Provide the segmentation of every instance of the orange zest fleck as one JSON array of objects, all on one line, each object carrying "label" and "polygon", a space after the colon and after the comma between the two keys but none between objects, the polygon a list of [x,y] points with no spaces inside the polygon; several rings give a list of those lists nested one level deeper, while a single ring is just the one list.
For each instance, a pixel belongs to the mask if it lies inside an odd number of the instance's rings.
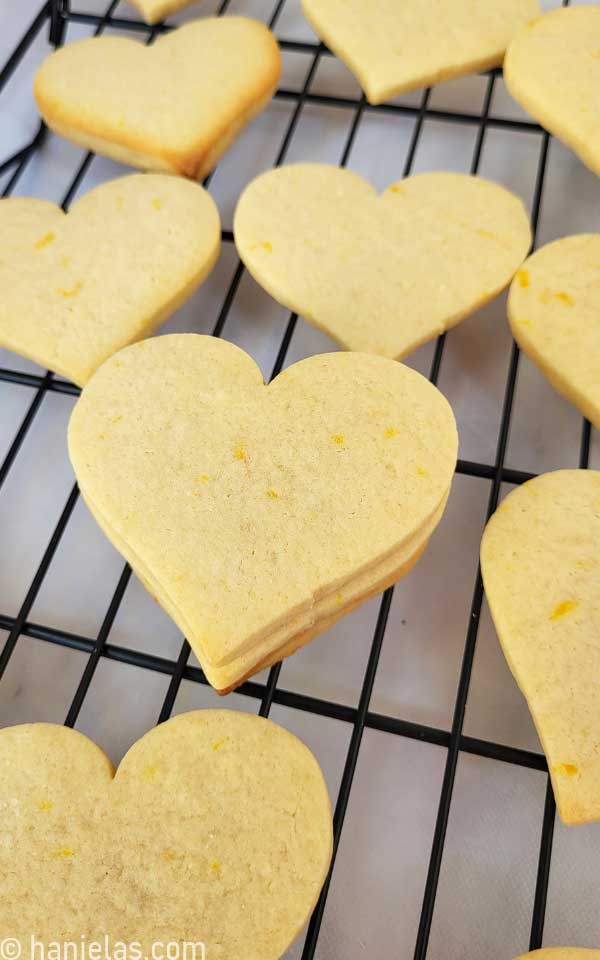
[{"label": "orange zest fleck", "polygon": [[154,780],[160,771],[160,764],[154,763],[146,766],[142,773],[142,779],[149,781]]},{"label": "orange zest fleck", "polygon": [[41,249],[52,243],[55,240],[56,236],[54,232],[48,232],[39,239],[34,245],[35,249]]},{"label": "orange zest fleck", "polygon": [[333,434],[331,437],[332,442],[336,445],[341,446],[344,444],[345,440],[344,435],[340,434]]},{"label": "orange zest fleck", "polygon": [[70,298],[76,296],[80,292],[83,287],[83,281],[77,281],[72,288],[67,289],[65,288],[58,288],[57,293],[61,296],[66,298]]},{"label": "orange zest fleck", "polygon": [[234,458],[241,461],[245,461],[247,459],[247,455],[244,447],[242,443],[239,443],[234,450]]},{"label": "orange zest fleck", "polygon": [[569,306],[573,306],[575,302],[573,298],[569,294],[565,292],[559,292],[555,294],[556,299]]},{"label": "orange zest fleck", "polygon": [[385,431],[384,435],[386,439],[390,439],[395,437],[399,435],[400,431],[396,428],[392,427],[388,427]]},{"label": "orange zest fleck", "polygon": [[266,496],[271,499],[278,499],[279,497],[279,493],[272,488],[268,488],[266,492]]},{"label": "orange zest fleck", "polygon": [[524,289],[529,287],[530,283],[529,274],[528,270],[524,269],[520,269],[517,273],[517,277],[518,281],[520,287]]},{"label": "orange zest fleck", "polygon": [[570,763],[561,763],[554,766],[554,772],[562,773],[570,777],[573,777],[577,775],[579,771],[577,765]]},{"label": "orange zest fleck", "polygon": [[578,605],[578,601],[574,600],[567,600],[560,603],[555,607],[550,616],[550,621],[555,621],[571,613]]},{"label": "orange zest fleck", "polygon": [[217,741],[214,742],[212,746],[213,751],[217,751],[217,750],[221,749],[222,746],[230,740],[229,736],[226,736],[221,739]]}]

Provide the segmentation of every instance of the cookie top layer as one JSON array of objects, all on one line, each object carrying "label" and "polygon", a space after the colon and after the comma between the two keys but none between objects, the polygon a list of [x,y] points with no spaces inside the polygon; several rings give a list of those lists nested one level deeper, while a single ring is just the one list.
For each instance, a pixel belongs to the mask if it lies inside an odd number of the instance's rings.
[{"label": "cookie top layer", "polygon": [[531,241],[529,221],[521,200],[502,187],[479,177],[440,172],[415,175],[391,185],[379,196],[367,181],[350,171],[323,164],[290,164],[260,175],[243,191],[234,216],[234,231],[237,248],[250,272],[274,297],[349,348],[399,359],[469,315],[505,287],[526,255]]},{"label": "cookie top layer", "polygon": [[575,6],[553,10],[534,20],[519,31],[509,45],[504,64],[504,78],[509,92],[530,114],[552,133],[571,147],[588,167],[600,175],[600,136],[598,120],[600,116],[600,6]]},{"label": "cookie top layer", "polygon": [[319,0],[302,0],[303,13],[316,32],[356,75],[370,102],[376,104],[404,91],[434,84],[452,77],[485,69],[501,64],[507,45],[517,29],[541,12],[537,0],[401,0]]},{"label": "cookie top layer", "polygon": [[128,37],[105,35],[72,42],[48,56],[36,74],[33,90],[41,113],[47,123],[75,139],[80,135],[98,140],[100,145],[113,144],[135,155],[154,157],[155,169],[165,169],[196,178],[218,143],[229,140],[274,92],[281,68],[278,45],[272,33],[260,22],[241,17],[214,17],[194,21],[160,37],[150,47]]},{"label": "cookie top layer", "polygon": [[294,616],[311,607],[319,597],[384,559],[418,532],[447,495],[456,460],[457,438],[454,416],[444,396],[421,375],[404,366],[382,358],[352,353],[315,356],[289,367],[266,388],[255,362],[235,345],[209,337],[182,335],[147,340],[109,360],[88,384],[74,410],[69,429],[69,450],[84,496],[132,554],[169,595],[172,607],[185,613],[188,639],[200,645],[207,660],[216,665],[228,662]]},{"label": "cookie top layer", "polygon": [[482,574],[492,615],[508,663],[528,703],[547,757],[559,812],[564,822],[573,823],[600,819],[600,748],[597,735],[597,719],[600,706],[600,693],[597,680],[600,662],[600,471],[565,470],[539,476],[510,493],[489,521],[481,545]]},{"label": "cookie top layer", "polygon": [[0,200],[0,282],[3,293],[0,305],[0,344],[54,370],[82,386],[104,360],[125,345],[149,333],[187,299],[212,268],[220,250],[220,221],[215,202],[201,186],[170,176],[136,174],[104,183],[78,199],[66,216],[58,206],[38,199],[12,198]]},{"label": "cookie top layer", "polygon": [[0,800],[3,812],[3,842],[0,852],[0,935],[16,937],[28,945],[32,930],[41,941],[95,939],[139,941],[149,956],[152,941],[204,941],[207,957],[216,960],[277,960],[302,928],[315,903],[329,865],[332,842],[331,810],[327,790],[319,767],[309,750],[295,737],[269,720],[230,711],[199,711],[177,717],[149,732],[130,749],[115,775],[104,753],[83,735],[56,725],[34,724],[0,730]]},{"label": "cookie top layer", "polygon": [[581,410],[600,429],[600,379],[598,375],[598,358],[600,354],[600,234],[583,234],[560,239],[540,248],[525,262],[512,283],[508,304],[509,318],[514,337],[522,348],[540,368],[556,388]]}]

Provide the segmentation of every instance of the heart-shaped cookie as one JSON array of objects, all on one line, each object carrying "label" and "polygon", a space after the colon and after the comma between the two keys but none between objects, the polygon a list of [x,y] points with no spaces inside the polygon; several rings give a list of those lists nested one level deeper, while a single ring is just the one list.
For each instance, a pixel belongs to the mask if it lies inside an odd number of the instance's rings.
[{"label": "heart-shaped cookie", "polygon": [[378,104],[404,91],[441,82],[453,77],[487,69],[501,64],[507,46],[515,31],[541,11],[537,0],[484,0],[480,3],[467,0],[368,0],[301,0],[304,14],[315,31],[356,76],[371,103]]},{"label": "heart-shaped cookie", "polygon": [[23,944],[22,957],[30,956],[31,935],[47,947],[50,941],[109,941],[109,956],[117,941],[140,944],[139,956],[151,956],[152,942],[204,943],[206,960],[278,960],[308,919],[327,873],[332,849],[331,811],[327,789],[315,758],[297,738],[272,722],[243,713],[207,710],[180,715],[149,732],[130,749],[115,775],[109,760],[96,745],[76,731],[39,723],[0,730],[0,803],[3,814],[3,842],[0,846],[0,938],[11,937]]},{"label": "heart-shaped cookie", "polygon": [[213,338],[182,334],[143,342],[109,360],[88,384],[74,410],[69,429],[69,449],[83,495],[118,548],[152,585],[160,585],[158,596],[183,629],[202,661],[217,667],[228,664],[280,630],[280,644],[315,623],[315,606],[362,574],[379,573],[379,565],[412,548],[447,496],[457,453],[456,427],[451,409],[439,391],[413,370],[382,358],[353,354],[316,356],[289,367],[265,389],[259,369],[240,348]]},{"label": "heart-shaped cookie", "polygon": [[559,392],[565,395],[600,430],[600,377],[598,372],[600,352],[600,234],[569,236],[538,249],[524,264],[512,282],[508,304],[508,313],[513,334],[519,345],[541,370]]},{"label": "heart-shaped cookie", "polygon": [[600,819],[600,742],[597,729],[600,712],[600,599],[600,471],[565,470],[539,476],[510,493],[489,521],[481,545],[482,574],[491,612],[509,667],[526,698],[546,754],[559,813],[565,823],[578,823]]},{"label": "heart-shaped cookie", "polygon": [[537,950],[520,956],[515,960],[600,960],[600,950],[573,948],[566,948],[556,947]]},{"label": "heart-shaped cookie", "polygon": [[521,201],[503,188],[484,179],[452,173],[429,173],[411,177],[390,186],[380,197],[366,181],[350,171],[320,164],[287,165],[259,176],[244,190],[235,212],[234,230],[237,249],[250,272],[273,297],[331,335],[346,348],[400,358],[460,321],[499,293],[509,282],[528,251],[531,240],[529,222]]},{"label": "heart-shaped cookie", "polygon": [[76,41],[51,54],[41,65],[34,82],[34,95],[43,118],[55,132],[94,151],[143,169],[172,172],[199,179],[209,172],[240,131],[270,100],[276,87],[281,70],[279,50],[274,36],[264,25],[244,17],[214,17],[192,22],[160,37],[151,47],[123,36],[105,35]]},{"label": "heart-shaped cookie", "polygon": [[[362,602],[380,593],[406,575],[422,555],[432,534],[442,517],[446,504],[446,496],[441,505],[423,527],[398,551],[369,571],[352,578],[346,585],[315,602],[311,610],[311,626],[306,626],[306,615],[297,617],[294,622],[285,624],[260,643],[222,666],[212,666],[198,647],[197,653],[207,679],[219,694],[226,694],[254,674],[289,656],[333,625]],[[131,548],[121,540],[94,504],[86,497],[86,502],[101,527],[118,550],[127,557],[136,574],[152,595],[158,600],[173,619],[187,632],[185,613],[179,611],[137,555],[133,556]]]},{"label": "heart-shaped cookie", "polygon": [[0,284],[3,292],[0,304],[0,345],[24,355],[82,385],[105,359],[124,346],[152,332],[191,295],[215,264],[220,248],[220,220],[214,201],[201,186],[170,176],[137,174],[102,184],[75,202],[66,216],[55,204],[35,199],[11,198],[0,200]]},{"label": "heart-shaped cookie", "polygon": [[600,175],[600,135],[599,130],[600,108],[600,6],[575,6],[556,9],[536,19],[521,29],[509,45],[504,64],[504,78],[510,94],[536,119],[549,131],[569,146],[590,169]]},{"label": "heart-shaped cookie", "polygon": [[190,6],[198,0],[128,0],[139,12],[147,24],[152,25],[161,21],[171,14]]}]

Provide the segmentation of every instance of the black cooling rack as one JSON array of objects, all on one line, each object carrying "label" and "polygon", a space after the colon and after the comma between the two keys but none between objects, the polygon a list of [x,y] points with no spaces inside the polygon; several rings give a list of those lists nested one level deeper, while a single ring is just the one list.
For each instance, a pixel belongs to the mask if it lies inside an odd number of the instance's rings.
[{"label": "black cooling rack", "polygon": [[[370,711],[369,707],[394,589],[387,590],[382,596],[357,708],[291,691],[279,687],[280,664],[271,668],[266,684],[248,680],[237,691],[260,701],[259,715],[266,716],[274,703],[352,724],[352,731],[335,808],[333,870],[365,727],[445,747],[447,754],[414,953],[415,960],[426,959],[458,759],[460,751],[536,770],[548,771],[544,755],[465,735],[462,733],[483,599],[483,586],[479,571],[475,580],[451,728],[441,729]],[[4,672],[21,635],[79,650],[89,655],[64,723],[74,726],[101,657],[169,675],[170,683],[159,713],[159,723],[170,716],[182,679],[207,684],[201,669],[187,664],[191,649],[185,640],[175,661],[109,643],[111,629],[132,573],[125,565],[96,638],[87,637],[29,621],[29,615],[78,499],[78,489],[73,486],[16,617],[0,614],[0,627],[9,633],[0,655],[0,678]],[[490,107],[499,70],[488,72],[481,112],[473,113],[431,109],[429,88],[423,92],[419,106],[385,104],[373,107],[364,100],[311,93],[311,85],[321,58],[332,54],[324,45],[282,39],[280,48],[310,55],[311,63],[300,91],[278,88],[275,97],[294,104],[274,165],[283,163],[305,104],[312,103],[340,107],[352,112],[352,120],[339,163],[345,167],[365,111],[409,115],[415,120],[403,175],[410,174],[425,119],[467,125],[477,130],[469,172],[478,173],[486,132],[491,128],[538,135],[540,143],[531,219],[535,239],[541,206],[550,136],[531,121],[490,116]],[[0,72],[0,94],[39,32],[46,30],[53,45],[61,44],[69,21],[91,25],[99,34],[109,27],[133,31],[151,44],[157,34],[171,28],[163,23],[151,28],[137,20],[113,16],[119,0],[114,0],[102,16],[74,10],[68,0],[49,0],[36,16]],[[503,405],[494,463],[459,460],[456,473],[481,479],[489,485],[487,518],[495,511],[502,483],[521,484],[534,475],[504,466],[519,362],[519,349],[513,344],[504,391]],[[0,491],[48,391],[77,395],[78,387],[49,373],[42,376],[0,367],[0,380],[17,384],[30,391],[31,402],[0,468]],[[537,949],[542,943],[556,810],[548,776],[529,947]],[[10,175],[3,195],[10,194],[47,132],[42,122],[33,140],[0,164],[0,175]],[[331,873],[309,924],[302,960],[314,958],[328,895]],[[220,336],[245,269],[239,260],[211,332]],[[282,368],[298,317],[293,313],[288,319],[271,376],[276,376]],[[85,155],[61,202],[65,210],[89,169],[93,154]],[[436,384],[444,355],[445,335],[437,340],[429,377]],[[591,425],[584,420],[580,448],[580,467],[588,467]],[[287,0],[278,0],[268,25],[275,28]],[[223,230],[223,242],[233,243],[232,232]],[[223,0],[218,15],[225,13],[231,0]]]}]

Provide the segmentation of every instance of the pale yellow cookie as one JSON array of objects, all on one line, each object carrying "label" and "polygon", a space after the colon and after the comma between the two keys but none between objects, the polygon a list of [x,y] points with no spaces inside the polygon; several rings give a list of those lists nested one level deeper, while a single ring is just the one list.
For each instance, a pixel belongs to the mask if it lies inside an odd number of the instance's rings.
[{"label": "pale yellow cookie", "polygon": [[198,0],[128,0],[128,2],[138,10],[147,24],[152,25],[161,21],[171,14],[190,6]]},{"label": "pale yellow cookie", "polygon": [[51,128],[68,139],[113,159],[146,169],[178,173],[198,180],[210,171],[244,125],[265,107],[275,91],[281,69],[278,45],[272,33],[260,22],[241,17],[214,17],[192,22],[162,36],[150,47],[128,37],[104,35],[73,42],[46,57],[35,78],[34,92],[41,114]]},{"label": "pale yellow cookie", "polygon": [[560,947],[556,947],[537,950],[520,956],[515,960],[600,960],[600,950]]},{"label": "pale yellow cookie", "polygon": [[107,757],[86,736],[62,727],[37,723],[0,730],[0,802],[3,813],[3,843],[0,847],[0,938],[13,937],[23,945],[23,957],[29,954],[31,933],[41,942],[95,940],[142,944],[141,956],[150,956],[152,942],[186,941],[205,944],[206,959],[278,960],[303,927],[317,899],[329,865],[332,846],[331,810],[327,789],[315,758],[298,739],[273,722],[243,713],[207,710],[180,715],[149,732],[131,748],[115,774]]},{"label": "pale yellow cookie", "polygon": [[314,604],[387,559],[416,537],[447,496],[457,453],[456,427],[450,407],[436,388],[414,371],[382,358],[352,354],[316,356],[289,367],[266,389],[253,360],[231,343],[185,334],[144,342],[108,361],[90,382],[76,406],[69,428],[69,450],[85,498],[126,556],[149,580],[159,583],[175,617],[195,649],[213,667],[228,664],[298,616],[309,627],[314,621]]},{"label": "pale yellow cookie", "polygon": [[600,819],[600,740],[597,733],[600,710],[600,552],[600,471],[564,470],[539,476],[511,492],[488,522],[481,545],[482,574],[491,612],[508,664],[526,698],[545,751],[559,813],[564,823],[580,823]]},{"label": "pale yellow cookie", "polygon": [[213,267],[220,250],[220,221],[215,202],[201,186],[170,176],[136,174],[102,184],[76,201],[66,216],[55,204],[36,199],[12,198],[0,200],[0,345],[23,355],[83,386],[103,360],[124,346],[151,333],[191,295]]},{"label": "pale yellow cookie", "polygon": [[[341,588],[328,594],[312,606],[309,617],[305,614],[293,618],[251,649],[222,666],[212,666],[203,655],[202,650],[197,648],[196,652],[206,677],[219,694],[226,694],[255,673],[291,655],[334,624],[361,603],[395,583],[409,572],[425,550],[429,538],[443,516],[447,495],[433,516],[405,546],[369,571],[353,578]],[[137,576],[152,595],[187,634],[188,630],[185,611],[179,611],[167,594],[126,544],[122,542],[101,515],[99,510],[84,496],[87,504],[99,524],[116,548],[127,557]]]},{"label": "pale yellow cookie", "polygon": [[525,109],[549,131],[569,146],[590,169],[600,175],[600,6],[576,6],[556,9],[533,21],[517,33],[509,46],[504,63],[504,78],[510,93]]},{"label": "pale yellow cookie", "polygon": [[348,349],[400,358],[459,322],[499,293],[509,283],[530,247],[531,239],[529,221],[521,200],[503,188],[482,178],[452,173],[425,173],[394,183],[380,196],[367,181],[347,170],[321,164],[287,165],[258,176],[243,192],[234,215],[234,233],[238,252],[252,275],[273,297],[326,332]]},{"label": "pale yellow cookie", "polygon": [[596,427],[600,428],[600,234],[570,236],[553,242],[539,249],[523,264],[512,283],[508,304],[508,313],[513,334],[518,344],[542,371],[558,391],[566,396]]},{"label": "pale yellow cookie", "polygon": [[371,103],[377,104],[407,90],[435,84],[454,77],[487,69],[501,64],[507,46],[515,31],[540,12],[538,0],[367,0],[301,0],[303,12],[315,31],[356,76]]}]

